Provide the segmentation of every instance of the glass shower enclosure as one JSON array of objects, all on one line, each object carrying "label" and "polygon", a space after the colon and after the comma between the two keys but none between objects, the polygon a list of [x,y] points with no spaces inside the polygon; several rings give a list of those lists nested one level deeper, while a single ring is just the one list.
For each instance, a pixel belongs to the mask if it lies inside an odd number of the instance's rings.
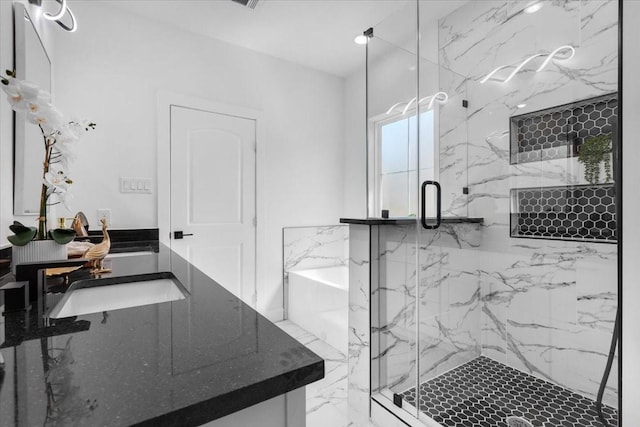
[{"label": "glass shower enclosure", "polygon": [[[617,354],[610,354],[618,302],[616,198],[618,90],[618,7],[616,1],[411,1],[405,1],[396,13],[367,31],[367,136],[369,217],[379,217],[384,209],[397,221],[379,228],[376,282],[371,287],[371,397],[410,425],[447,426],[617,426],[618,390]],[[607,383],[601,384],[608,361],[612,367]]]}]

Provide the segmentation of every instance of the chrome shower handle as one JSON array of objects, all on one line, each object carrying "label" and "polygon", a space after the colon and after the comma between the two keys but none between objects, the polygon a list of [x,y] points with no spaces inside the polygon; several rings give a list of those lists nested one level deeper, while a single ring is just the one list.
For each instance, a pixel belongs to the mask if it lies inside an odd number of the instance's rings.
[{"label": "chrome shower handle", "polygon": [[[437,181],[433,181],[427,180],[422,183],[421,190],[421,221],[423,228],[428,229],[436,229],[440,227],[441,221],[441,186]],[[426,218],[426,187],[429,185],[434,185],[436,189],[436,223],[432,225],[427,223]]]}]

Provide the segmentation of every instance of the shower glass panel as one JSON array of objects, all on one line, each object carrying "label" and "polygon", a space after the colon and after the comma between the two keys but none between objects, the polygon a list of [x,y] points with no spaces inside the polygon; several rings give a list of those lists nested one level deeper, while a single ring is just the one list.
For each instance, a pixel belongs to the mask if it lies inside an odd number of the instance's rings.
[{"label": "shower glass panel", "polygon": [[[618,2],[613,0],[521,1],[480,1],[412,1],[390,21],[405,23],[399,26],[384,22],[375,27],[369,46],[367,97],[370,153],[374,134],[393,134],[403,145],[401,154],[383,135],[384,156],[406,158],[408,195],[391,216],[409,216],[406,221],[379,227],[377,284],[372,289],[372,397],[411,425],[447,426],[510,425],[616,426],[618,401],[617,354],[607,383],[601,386],[616,321],[618,293],[616,200],[618,88]],[[370,216],[377,216],[385,201],[386,187],[370,185]],[[439,195],[441,222],[436,221]],[[370,170],[370,184],[378,177]]]},{"label": "shower glass panel", "polygon": [[[392,406],[401,392],[416,387],[418,379],[416,353],[417,346],[416,297],[417,279],[416,272],[417,236],[415,231],[419,213],[417,183],[420,170],[418,163],[418,134],[427,130],[419,127],[417,103],[417,22],[415,1],[407,1],[391,16],[373,28],[373,35],[367,45],[367,88],[369,203],[368,217],[380,217],[383,209],[393,218],[405,218],[402,225],[381,227],[378,235],[380,256],[377,275],[380,279],[380,286],[372,290],[372,337],[371,383],[374,396]],[[417,420],[418,408],[407,405],[398,409],[405,416]],[[431,151],[431,162],[436,158],[434,144],[431,140],[423,152]],[[433,128],[433,113],[426,112],[423,122],[430,122]],[[433,165],[429,173],[433,174]]]}]

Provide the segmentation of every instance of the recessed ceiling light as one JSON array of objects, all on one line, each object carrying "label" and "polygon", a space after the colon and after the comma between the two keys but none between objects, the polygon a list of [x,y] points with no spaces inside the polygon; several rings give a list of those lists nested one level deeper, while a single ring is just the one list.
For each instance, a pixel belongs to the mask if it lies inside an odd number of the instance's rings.
[{"label": "recessed ceiling light", "polygon": [[540,1],[536,2],[535,2],[526,7],[524,10],[525,13],[532,14],[538,11],[542,8],[544,4]]},{"label": "recessed ceiling light", "polygon": [[527,106],[527,104],[523,103],[519,104],[517,106],[518,109],[521,109]]},{"label": "recessed ceiling light", "polygon": [[368,39],[369,38],[364,35],[359,35],[355,37],[354,42],[357,44],[362,45],[367,44]]}]

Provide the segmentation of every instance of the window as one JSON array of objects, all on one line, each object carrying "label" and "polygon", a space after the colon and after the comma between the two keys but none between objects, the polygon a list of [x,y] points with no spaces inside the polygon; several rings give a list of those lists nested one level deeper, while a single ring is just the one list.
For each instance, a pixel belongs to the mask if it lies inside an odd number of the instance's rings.
[{"label": "window", "polygon": [[[426,180],[437,180],[437,155],[436,157],[434,110],[429,110],[420,114],[420,133],[419,166],[416,157],[418,151],[416,134],[417,132],[416,115],[397,116],[390,118],[386,117],[374,122],[372,140],[375,144],[373,151],[374,155],[372,173],[373,185],[370,187],[373,191],[371,216],[380,216],[381,209],[388,209],[390,217],[405,217],[419,214],[418,195],[421,183]],[[433,216],[435,212],[432,205],[427,211],[427,216]],[[419,167],[419,177],[416,175]]]}]

